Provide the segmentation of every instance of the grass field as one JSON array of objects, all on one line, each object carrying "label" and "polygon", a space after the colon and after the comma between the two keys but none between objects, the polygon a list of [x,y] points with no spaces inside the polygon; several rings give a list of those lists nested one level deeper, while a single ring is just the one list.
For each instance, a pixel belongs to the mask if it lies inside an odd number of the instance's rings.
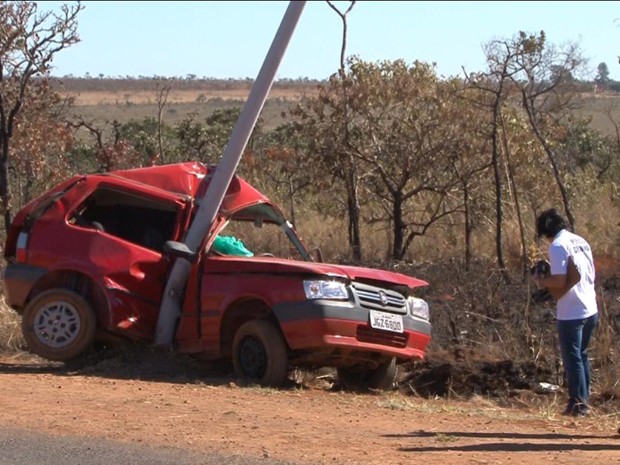
[{"label": "grass field", "polygon": [[583,96],[582,108],[576,113],[583,116],[587,116],[591,118],[591,126],[604,134],[615,138],[617,136],[615,127],[611,120],[620,125],[620,94],[596,94],[592,93]]},{"label": "grass field", "polygon": [[[250,92],[251,83],[244,81],[200,81],[160,82],[153,80],[132,80],[80,79],[66,82],[59,89],[60,94],[72,99],[74,104],[73,113],[87,120],[103,122],[116,120],[121,123],[151,117],[157,118],[158,112],[158,85],[166,84],[171,86],[164,109],[164,121],[170,125],[174,125],[191,115],[197,120],[201,120],[217,110],[235,107],[242,107]],[[282,112],[303,97],[316,95],[318,82],[312,81],[304,84],[274,83],[271,89],[261,115],[264,121],[266,129],[273,129],[283,122]]]},{"label": "grass field", "polygon": [[[73,110],[74,114],[90,121],[103,122],[116,120],[121,123],[126,123],[132,120],[141,120],[148,117],[158,118],[158,106],[154,103],[148,103],[136,104],[129,102],[121,104],[105,104],[76,106]],[[192,115],[196,121],[201,121],[218,109],[223,109],[243,106],[244,100],[214,98],[203,103],[190,102],[186,103],[167,103],[164,109],[163,118],[164,123],[173,126]],[[265,129],[270,130],[281,124],[285,121],[281,114],[289,108],[291,101],[275,99],[269,99],[265,104],[261,116],[265,122]]]},{"label": "grass field", "polygon": [[[216,110],[234,107],[241,107],[249,94],[252,82],[246,81],[187,80],[171,81],[159,81],[152,79],[89,79],[81,78],[65,80],[58,88],[62,95],[74,99],[74,113],[88,120],[102,122],[115,120],[124,123],[149,117],[157,117],[158,112],[157,97],[158,86],[165,84],[171,87],[164,110],[164,121],[172,126],[193,114],[197,120],[202,120]],[[284,121],[281,113],[305,96],[317,96],[319,81],[302,82],[276,81],[272,87],[261,115],[267,130],[275,128]],[[576,114],[591,118],[591,126],[604,134],[615,137],[617,132],[612,121],[620,122],[620,94],[601,94],[587,93],[582,95],[581,104]]]}]

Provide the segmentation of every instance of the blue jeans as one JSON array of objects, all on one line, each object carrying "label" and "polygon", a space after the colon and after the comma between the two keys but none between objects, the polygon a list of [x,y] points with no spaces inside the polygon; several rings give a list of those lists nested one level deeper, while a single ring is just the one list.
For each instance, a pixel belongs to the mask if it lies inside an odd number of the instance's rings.
[{"label": "blue jeans", "polygon": [[557,325],[562,358],[568,386],[569,400],[569,406],[573,406],[582,404],[587,405],[588,403],[590,390],[590,367],[588,355],[588,346],[593,332],[598,322],[598,313],[585,319],[569,320],[558,320]]}]

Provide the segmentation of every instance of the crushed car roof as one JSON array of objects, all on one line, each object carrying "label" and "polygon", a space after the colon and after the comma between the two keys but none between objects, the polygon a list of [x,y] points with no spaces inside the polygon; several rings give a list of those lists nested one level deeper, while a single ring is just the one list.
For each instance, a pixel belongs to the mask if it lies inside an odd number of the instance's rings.
[{"label": "crushed car roof", "polygon": [[107,173],[97,173],[97,175],[115,176],[120,177],[164,190],[169,192],[196,197],[202,180],[208,175],[215,171],[214,167],[209,168],[201,163],[195,162],[186,162],[174,164],[147,167],[125,170],[111,171]]}]

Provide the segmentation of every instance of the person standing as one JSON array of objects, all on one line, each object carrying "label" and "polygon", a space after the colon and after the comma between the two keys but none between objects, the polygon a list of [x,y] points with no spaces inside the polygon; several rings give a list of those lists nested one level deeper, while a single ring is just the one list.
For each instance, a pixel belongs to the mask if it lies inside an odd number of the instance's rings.
[{"label": "person standing", "polygon": [[556,308],[557,327],[562,359],[567,381],[569,398],[564,415],[585,416],[589,414],[590,377],[590,367],[588,355],[588,346],[598,322],[598,312],[595,289],[595,271],[591,247],[584,238],[567,230],[566,222],[554,208],[541,212],[536,221],[536,233],[539,238],[543,237],[550,242],[548,251],[550,270],[546,275],[537,274],[535,278],[540,286],[547,287],[557,301]]}]

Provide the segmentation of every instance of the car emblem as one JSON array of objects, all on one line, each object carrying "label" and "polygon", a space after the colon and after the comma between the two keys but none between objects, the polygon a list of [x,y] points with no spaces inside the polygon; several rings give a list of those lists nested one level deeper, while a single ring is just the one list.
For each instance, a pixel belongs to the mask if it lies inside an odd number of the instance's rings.
[{"label": "car emblem", "polygon": [[388,298],[384,291],[380,291],[379,295],[380,301],[383,306],[386,306],[388,303]]}]

